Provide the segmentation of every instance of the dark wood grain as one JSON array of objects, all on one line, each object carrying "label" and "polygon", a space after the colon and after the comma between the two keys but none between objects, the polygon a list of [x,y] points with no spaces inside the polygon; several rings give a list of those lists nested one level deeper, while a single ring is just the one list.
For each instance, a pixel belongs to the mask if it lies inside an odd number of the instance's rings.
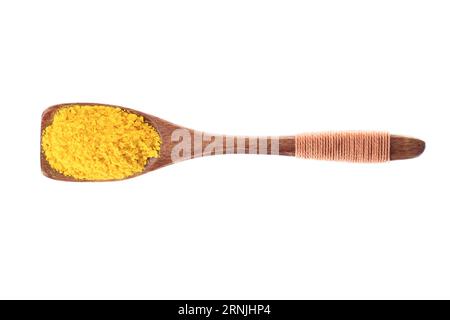
[{"label": "dark wood grain", "polygon": [[420,156],[424,151],[426,145],[424,141],[415,138],[395,135],[391,135],[390,154],[390,160],[401,160],[414,158]]}]

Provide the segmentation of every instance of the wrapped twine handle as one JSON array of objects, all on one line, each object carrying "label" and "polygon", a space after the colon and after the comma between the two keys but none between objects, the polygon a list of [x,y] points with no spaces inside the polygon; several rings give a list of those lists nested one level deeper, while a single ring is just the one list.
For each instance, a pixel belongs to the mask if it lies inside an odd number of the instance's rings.
[{"label": "wrapped twine handle", "polygon": [[386,132],[345,131],[343,132],[329,132],[301,134],[295,136],[295,156],[301,158],[310,159],[340,161],[367,163],[385,162],[390,160],[390,134]]}]

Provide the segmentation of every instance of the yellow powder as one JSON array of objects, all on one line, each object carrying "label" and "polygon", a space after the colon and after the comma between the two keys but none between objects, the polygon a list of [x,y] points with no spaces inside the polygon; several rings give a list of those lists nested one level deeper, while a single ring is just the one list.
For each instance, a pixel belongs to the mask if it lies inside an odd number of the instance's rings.
[{"label": "yellow powder", "polygon": [[97,105],[73,105],[59,109],[55,114],[52,123],[44,130],[42,138],[42,146],[45,156],[51,167],[62,174],[82,180],[103,180],[122,179],[143,171],[148,159],[159,157],[161,138],[157,131],[145,121],[143,117],[126,111],[121,108]]}]

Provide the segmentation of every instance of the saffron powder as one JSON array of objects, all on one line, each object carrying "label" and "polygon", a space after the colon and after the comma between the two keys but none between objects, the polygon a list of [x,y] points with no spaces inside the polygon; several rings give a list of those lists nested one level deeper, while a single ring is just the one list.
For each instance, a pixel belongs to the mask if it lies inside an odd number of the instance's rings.
[{"label": "saffron powder", "polygon": [[143,171],[149,158],[158,158],[162,139],[156,129],[146,122],[142,116],[129,112],[118,107],[114,107],[98,105],[71,105],[59,109],[54,115],[52,123],[43,130],[42,141],[42,147],[45,157],[52,168],[64,175],[73,177],[80,180],[105,180],[122,179],[134,175]]}]

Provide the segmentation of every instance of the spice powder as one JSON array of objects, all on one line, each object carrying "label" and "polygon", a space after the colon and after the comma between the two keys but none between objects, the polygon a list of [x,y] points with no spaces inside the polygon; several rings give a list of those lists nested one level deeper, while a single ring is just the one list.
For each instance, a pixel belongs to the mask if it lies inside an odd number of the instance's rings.
[{"label": "spice powder", "polygon": [[143,171],[149,158],[158,158],[162,139],[156,129],[146,122],[142,116],[129,112],[118,107],[114,107],[98,105],[71,105],[59,109],[54,115],[52,123],[44,129],[42,136],[42,149],[48,162],[53,169],[65,175],[81,180],[107,180],[122,179],[134,175]]}]

